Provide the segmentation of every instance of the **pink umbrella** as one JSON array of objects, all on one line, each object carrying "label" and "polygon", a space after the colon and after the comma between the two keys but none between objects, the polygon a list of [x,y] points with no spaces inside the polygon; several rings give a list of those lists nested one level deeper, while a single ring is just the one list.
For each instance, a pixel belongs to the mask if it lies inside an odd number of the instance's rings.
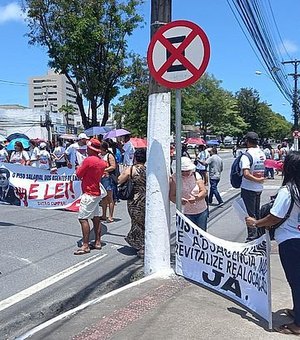
[{"label": "pink umbrella", "polygon": [[187,139],[183,142],[186,144],[189,144],[204,145],[206,144],[205,140],[201,138],[196,137],[192,137],[190,138],[185,138]]},{"label": "pink umbrella", "polygon": [[278,161],[270,159],[266,159],[264,163],[265,167],[270,168],[274,168],[274,169],[282,171],[283,166],[283,162],[282,161]]},{"label": "pink umbrella", "polygon": [[147,141],[146,139],[134,137],[135,138],[130,138],[130,141],[135,148],[146,148],[147,146]]},{"label": "pink umbrella", "polygon": [[130,134],[130,132],[124,129],[114,129],[116,130],[112,130],[106,133],[103,137],[104,140],[110,138],[114,138]]}]

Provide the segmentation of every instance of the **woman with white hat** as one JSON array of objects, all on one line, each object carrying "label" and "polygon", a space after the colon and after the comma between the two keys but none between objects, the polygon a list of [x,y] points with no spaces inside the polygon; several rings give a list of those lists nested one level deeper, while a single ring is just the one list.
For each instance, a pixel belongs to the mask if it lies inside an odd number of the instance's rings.
[{"label": "woman with white hat", "polygon": [[[203,181],[201,177],[195,170],[195,166],[193,162],[190,158],[186,157],[181,157],[182,190],[182,198],[183,214],[187,217],[199,227],[205,231],[206,231],[207,227],[207,222],[208,214],[207,205],[205,199],[207,195],[207,191]],[[173,174],[170,181],[170,199],[174,204],[176,201],[176,174]]]}]

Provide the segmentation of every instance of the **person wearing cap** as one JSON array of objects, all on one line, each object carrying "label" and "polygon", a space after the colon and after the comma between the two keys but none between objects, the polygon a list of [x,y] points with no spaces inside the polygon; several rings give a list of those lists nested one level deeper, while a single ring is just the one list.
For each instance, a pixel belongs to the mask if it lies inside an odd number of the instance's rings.
[{"label": "person wearing cap", "polygon": [[70,145],[66,150],[63,156],[62,156],[58,159],[59,161],[62,157],[66,156],[65,158],[67,162],[67,166],[70,168],[74,168],[82,163],[84,159],[87,155],[87,142],[90,138],[84,133],[80,133],[78,136],[78,141]]},{"label": "person wearing cap", "polygon": [[38,156],[38,166],[40,169],[49,170],[51,167],[51,158],[50,154],[46,149],[47,145],[45,142],[41,142],[39,145],[39,149],[40,149]]},{"label": "person wearing cap", "polygon": [[[195,171],[195,166],[193,162],[190,158],[186,157],[181,157],[181,164],[182,186],[182,196],[181,201],[184,215],[190,219],[194,223],[199,227],[205,231],[207,230],[207,225],[208,211],[206,201],[207,191],[203,181],[199,173]],[[170,200],[174,203],[176,203],[176,174],[172,174],[170,181],[170,189],[169,194]]]},{"label": "person wearing cap", "polygon": [[101,236],[100,213],[100,209],[99,205],[101,198],[100,182],[106,167],[106,162],[99,158],[98,155],[101,150],[100,148],[101,144],[99,140],[93,138],[87,142],[87,158],[84,159],[82,163],[76,170],[76,174],[82,182],[81,185],[82,189],[82,193],[79,210],[78,217],[81,226],[83,237],[82,247],[78,249],[74,252],[74,255],[82,255],[90,253],[91,244],[89,245],[90,226],[88,220],[92,219],[95,236],[95,242],[92,247],[99,250],[101,249]]},{"label": "person wearing cap", "polygon": [[[243,154],[240,160],[240,166],[243,175],[242,179],[241,188],[241,197],[243,200],[249,216],[255,218],[259,218],[260,201],[261,195],[263,188],[264,176],[265,168],[264,163],[266,159],[265,155],[258,145],[259,139],[257,133],[253,132],[248,132],[245,137],[247,148],[247,152],[251,155],[253,159],[252,165],[248,156]],[[259,236],[256,229],[251,228],[247,227],[247,235],[246,242],[251,241],[255,239]]]}]

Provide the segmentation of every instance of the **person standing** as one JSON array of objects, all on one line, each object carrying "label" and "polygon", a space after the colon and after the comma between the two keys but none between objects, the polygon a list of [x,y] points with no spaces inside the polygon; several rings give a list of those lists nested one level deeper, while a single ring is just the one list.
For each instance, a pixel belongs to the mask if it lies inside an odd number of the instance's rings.
[{"label": "person standing", "polygon": [[125,142],[123,146],[124,155],[123,162],[124,166],[129,166],[133,165],[133,161],[134,157],[135,149],[133,145],[130,140],[130,135],[125,135],[124,138],[124,142]]},{"label": "person standing", "polygon": [[55,162],[57,169],[63,167],[67,166],[67,163],[63,156],[65,152],[65,148],[62,146],[62,142],[63,141],[59,140],[55,142],[55,147],[52,153],[52,156]]},{"label": "person standing", "polygon": [[72,144],[66,149],[65,154],[58,159],[59,161],[62,157],[66,156],[67,158],[67,166],[70,168],[74,168],[82,163],[85,158],[86,158],[87,154],[87,142],[90,138],[84,133],[82,133],[78,135],[78,141]]},{"label": "person standing", "polygon": [[217,200],[219,205],[224,203],[221,197],[217,187],[219,183],[222,171],[223,171],[223,161],[221,157],[217,154],[217,148],[213,147],[210,152],[210,156],[207,160],[203,162],[203,164],[208,166],[210,189],[208,199],[208,203],[212,205],[213,197],[214,196],[215,196]]},{"label": "person standing", "polygon": [[127,180],[131,175],[134,185],[134,198],[127,200],[127,207],[131,220],[131,226],[130,230],[125,238],[126,242],[137,251],[137,257],[144,257],[145,235],[145,219],[146,197],[146,169],[145,165],[146,161],[146,149],[136,149],[134,156],[134,165],[130,167],[126,167],[123,171],[118,178],[118,183],[121,184],[127,181]]},{"label": "person standing", "polygon": [[7,150],[5,149],[3,144],[1,142],[0,144],[0,163],[3,162],[8,162],[9,160],[9,156]]},{"label": "person standing", "polygon": [[82,193],[79,210],[78,218],[82,229],[83,239],[82,247],[78,249],[74,252],[74,255],[82,255],[90,252],[89,238],[90,230],[89,219],[92,219],[95,236],[95,241],[93,248],[101,250],[101,236],[100,213],[100,209],[99,205],[101,197],[100,182],[106,167],[106,162],[99,158],[100,149],[101,143],[96,139],[91,139],[87,144],[87,151],[88,157],[84,159],[81,165],[76,170],[76,174],[81,181]]},{"label": "person standing", "polygon": [[29,151],[30,155],[30,165],[33,167],[38,167],[38,162],[40,151],[40,150],[37,145],[37,142],[33,139],[31,139],[30,142],[30,147]]},{"label": "person standing", "polygon": [[209,185],[208,184],[207,165],[206,165],[201,162],[205,162],[208,158],[210,155],[208,151],[207,150],[205,145],[202,144],[198,146],[198,150],[199,152],[196,158],[195,162],[196,166],[196,170],[201,176],[203,180],[205,185]]},{"label": "person standing", "polygon": [[[286,277],[291,289],[293,304],[293,309],[285,309],[285,314],[291,318],[294,322],[281,325],[273,330],[283,334],[289,334],[300,335],[300,263],[299,259],[300,255],[300,168],[300,151],[291,151],[285,158],[283,170],[283,181],[282,186],[279,191],[269,215],[261,219],[256,219],[252,217],[247,217],[246,222],[248,227],[261,229],[270,227],[279,223],[283,222],[275,231],[275,239],[278,244],[280,258]],[[291,213],[287,216],[289,210]]]},{"label": "person standing", "polygon": [[41,169],[45,170],[49,170],[51,167],[51,158],[50,153],[46,150],[47,145],[45,142],[41,142],[39,145],[39,149],[40,149],[38,157],[38,167]]},{"label": "person standing", "polygon": [[[260,201],[261,195],[263,188],[264,176],[265,168],[264,163],[266,159],[264,152],[259,148],[258,144],[259,138],[256,132],[248,132],[245,137],[246,141],[247,148],[247,152],[252,156],[253,162],[251,162],[248,156],[244,154],[241,158],[240,163],[240,167],[243,175],[242,179],[241,188],[241,198],[243,199],[247,212],[250,217],[259,218]],[[256,229],[247,227],[247,235],[246,242],[254,240],[258,237]]]},{"label": "person standing", "polygon": [[24,149],[22,142],[18,141],[16,141],[14,147],[15,149],[10,156],[10,158],[9,162],[15,164],[26,165],[30,165],[30,159],[28,153]]},{"label": "person standing", "polygon": [[[181,165],[182,187],[182,195],[181,202],[182,200],[183,211],[184,215],[190,219],[194,223],[199,227],[205,231],[207,230],[207,225],[208,211],[206,201],[207,191],[203,181],[201,177],[195,170],[195,166],[193,162],[190,158],[186,157],[181,157]],[[174,203],[176,203],[176,174],[172,174],[170,182],[170,189],[169,194],[170,200]]]}]

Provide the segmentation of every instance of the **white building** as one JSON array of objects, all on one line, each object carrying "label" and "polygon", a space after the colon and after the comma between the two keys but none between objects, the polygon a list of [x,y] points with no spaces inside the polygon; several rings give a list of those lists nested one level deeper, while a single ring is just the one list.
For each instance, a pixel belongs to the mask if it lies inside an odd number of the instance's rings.
[{"label": "white building", "polygon": [[[57,113],[60,108],[64,105],[72,105],[74,108],[74,113],[77,114],[80,112],[76,103],[76,94],[72,87],[70,83],[67,79],[65,75],[55,73],[53,70],[49,70],[47,74],[48,75],[31,77],[29,80],[29,107],[33,109],[48,110],[52,112]],[[74,125],[74,118],[72,115],[68,115],[68,121],[64,121],[68,125]]]},{"label": "white building", "polygon": [[[48,132],[46,127],[41,127],[41,122],[45,121],[45,111],[42,109],[35,109],[21,108],[18,106],[2,105],[4,106],[0,106],[0,134],[6,136],[17,132],[26,134],[30,138],[38,138],[48,140]],[[64,121],[64,117],[63,114],[59,113],[50,112],[49,118],[50,118],[53,125],[51,128],[51,136],[57,135],[58,136],[66,132],[66,130],[62,129]]]}]

